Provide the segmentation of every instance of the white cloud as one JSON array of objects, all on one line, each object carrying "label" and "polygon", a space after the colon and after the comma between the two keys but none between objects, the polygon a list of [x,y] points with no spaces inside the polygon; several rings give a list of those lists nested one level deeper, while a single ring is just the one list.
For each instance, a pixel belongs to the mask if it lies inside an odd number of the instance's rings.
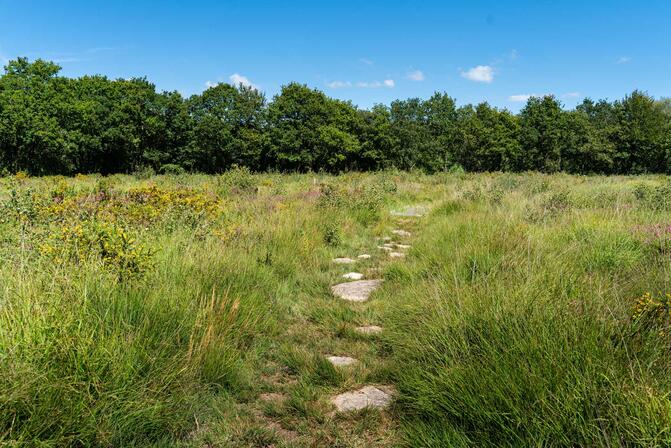
[{"label": "white cloud", "polygon": [[562,95],[563,98],[576,98],[581,96],[580,92],[569,92]]},{"label": "white cloud", "polygon": [[229,78],[230,82],[235,86],[242,85],[253,89],[258,90],[258,87],[254,84],[245,76],[243,76],[237,73],[233,73]]},{"label": "white cloud", "polygon": [[334,89],[350,87],[352,86],[351,82],[347,81],[334,81],[332,82],[326,83],[327,87]]},{"label": "white cloud", "polygon": [[419,82],[425,80],[425,76],[423,72],[420,70],[415,70],[407,73],[407,78],[410,80]]},{"label": "white cloud", "polygon": [[360,88],[393,88],[395,85],[395,81],[392,79],[387,79],[382,81],[360,82],[353,83],[349,81],[333,81],[326,84],[327,87],[332,89],[347,88],[353,87]]},{"label": "white cloud", "polygon": [[513,49],[509,54],[510,61],[511,60],[516,60],[519,56],[519,52],[515,49]]},{"label": "white cloud", "polygon": [[461,73],[461,76],[472,81],[478,82],[491,83],[494,78],[494,71],[492,67],[488,65],[480,65]]},{"label": "white cloud", "polygon": [[372,60],[365,58],[360,58],[359,61],[365,65],[370,66],[374,65],[374,62]]},{"label": "white cloud", "polygon": [[618,58],[616,62],[618,64],[625,64],[631,62],[632,58],[628,56],[622,56]]},{"label": "white cloud", "polygon": [[214,82],[207,80],[205,83],[206,88],[210,88],[215,87],[220,83],[218,82]]},{"label": "white cloud", "polygon": [[538,95],[530,94],[515,94],[517,95],[512,95],[508,97],[508,100],[512,102],[524,102],[528,100],[530,98]]}]

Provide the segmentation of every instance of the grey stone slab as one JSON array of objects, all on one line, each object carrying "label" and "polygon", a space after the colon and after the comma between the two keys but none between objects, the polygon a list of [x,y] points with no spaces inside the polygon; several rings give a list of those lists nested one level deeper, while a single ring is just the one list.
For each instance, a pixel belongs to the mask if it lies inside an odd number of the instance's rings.
[{"label": "grey stone slab", "polygon": [[343,393],[332,398],[332,402],[336,407],[339,412],[348,412],[361,410],[367,408],[383,409],[389,406],[393,398],[393,389],[387,386],[366,386],[357,390]]},{"label": "grey stone slab", "polygon": [[344,367],[352,365],[358,362],[357,361],[357,360],[353,358],[345,356],[329,356],[328,355],[327,360],[337,367]]},{"label": "grey stone slab", "polygon": [[332,292],[335,296],[347,301],[360,302],[368,300],[371,293],[379,287],[383,280],[379,279],[373,280],[361,280],[338,284],[331,287]]}]

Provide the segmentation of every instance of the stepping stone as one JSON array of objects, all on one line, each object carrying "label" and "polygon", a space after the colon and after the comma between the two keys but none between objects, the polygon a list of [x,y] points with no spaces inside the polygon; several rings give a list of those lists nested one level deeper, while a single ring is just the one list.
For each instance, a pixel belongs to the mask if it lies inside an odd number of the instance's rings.
[{"label": "stepping stone", "polygon": [[382,332],[383,328],[379,326],[373,325],[367,325],[369,326],[364,326],[356,327],[355,330],[356,331],[362,334],[377,334]]},{"label": "stepping stone", "polygon": [[370,259],[371,257],[371,255],[367,254],[362,254],[357,257],[360,259]]},{"label": "stepping stone", "polygon": [[342,257],[344,258],[337,258],[333,259],[333,262],[337,264],[351,264],[356,262],[357,261],[350,258]]},{"label": "stepping stone", "polygon": [[381,246],[377,246],[378,249],[384,250],[389,252],[393,250],[391,247]]},{"label": "stepping stone", "polygon": [[337,367],[344,367],[349,366],[357,362],[357,360],[353,358],[345,356],[328,356],[327,360]]},{"label": "stepping stone", "polygon": [[332,402],[336,407],[339,412],[348,412],[361,410],[367,408],[383,409],[389,406],[392,400],[393,388],[382,386],[366,386],[358,390],[343,393],[333,398]]},{"label": "stepping stone", "polygon": [[411,235],[411,233],[407,231],[399,229],[397,229],[392,231],[393,234],[404,237],[410,237]]},{"label": "stepping stone", "polygon": [[351,273],[344,274],[342,277],[349,280],[359,280],[363,279],[364,275],[360,273],[354,272],[349,272]]},{"label": "stepping stone", "polygon": [[409,249],[413,246],[409,245],[401,244],[396,244],[396,247],[399,249]]},{"label": "stepping stone", "polygon": [[339,284],[331,287],[332,292],[335,296],[344,300],[355,302],[362,302],[367,300],[372,292],[379,287],[383,280],[378,279],[374,280],[362,280],[344,283]]},{"label": "stepping stone", "polygon": [[390,237],[383,237],[382,240],[384,242],[391,242],[392,240],[392,238]]},{"label": "stepping stone", "polygon": [[405,256],[405,254],[404,253],[396,252],[390,252],[389,255],[390,258],[404,258]]},{"label": "stepping stone", "polygon": [[397,245],[393,243],[386,243],[382,245],[384,246],[382,247],[389,248],[390,248],[390,249],[395,247]]},{"label": "stepping stone", "polygon": [[395,210],[391,211],[391,216],[410,217],[419,217],[423,216],[426,212],[426,208],[421,206],[409,206],[402,210]]}]

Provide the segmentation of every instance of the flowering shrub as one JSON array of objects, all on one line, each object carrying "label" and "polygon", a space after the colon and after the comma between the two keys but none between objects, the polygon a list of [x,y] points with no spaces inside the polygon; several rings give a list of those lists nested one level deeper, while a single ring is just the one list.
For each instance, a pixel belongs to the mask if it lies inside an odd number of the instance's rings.
[{"label": "flowering shrub", "polygon": [[63,227],[40,246],[40,251],[43,255],[51,257],[57,263],[68,261],[76,263],[84,263],[92,259],[100,261],[105,268],[117,274],[120,279],[141,275],[153,266],[152,261],[153,252],[128,234],[126,229],[108,222],[87,222]]},{"label": "flowering shrub", "polygon": [[130,223],[148,225],[164,219],[186,216],[191,219],[212,218],[217,215],[222,203],[216,196],[185,188],[170,190],[161,189],[154,185],[134,188],[123,194],[115,193],[104,184],[92,195],[66,196],[55,196],[52,201],[41,207],[39,211],[42,218],[48,221],[65,221],[69,218],[79,219],[86,217],[96,216],[106,221],[114,222],[119,221]]},{"label": "flowering shrub", "polygon": [[654,295],[648,292],[639,298],[635,303],[632,315],[632,319],[638,331],[647,330],[657,331],[661,335],[666,335],[671,321],[671,294],[667,293]]}]

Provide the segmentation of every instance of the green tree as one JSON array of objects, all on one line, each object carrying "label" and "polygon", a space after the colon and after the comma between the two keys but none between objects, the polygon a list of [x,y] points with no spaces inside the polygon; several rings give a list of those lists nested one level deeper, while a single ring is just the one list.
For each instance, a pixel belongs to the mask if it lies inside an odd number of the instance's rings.
[{"label": "green tree", "polygon": [[560,170],[562,166],[562,110],[561,105],[554,96],[546,96],[542,97],[531,97],[520,113],[520,129],[521,159],[515,164],[522,169],[549,172],[555,172]]},{"label": "green tree", "polygon": [[669,120],[664,111],[663,105],[657,102],[650,96],[640,91],[634,91],[622,100],[615,103],[614,107],[617,121],[619,125],[613,139],[614,144],[619,157],[617,171],[623,173],[662,172],[668,172],[671,167],[669,163],[669,152],[671,142]]},{"label": "green tree", "polygon": [[208,172],[217,172],[225,170],[234,165],[245,166],[255,170],[261,169],[264,144],[264,130],[266,114],[264,95],[256,89],[242,85],[234,86],[223,83],[208,89],[200,95],[193,96],[189,101],[188,107],[192,123],[192,136],[188,151],[183,158],[183,163],[193,169]]},{"label": "green tree", "polygon": [[324,170],[334,172],[349,168],[357,158],[361,147],[356,134],[363,128],[363,122],[356,110],[350,103],[330,99],[321,92],[296,83],[283,86],[281,93],[275,97],[268,110],[272,156],[275,166],[281,170],[314,171]]}]

